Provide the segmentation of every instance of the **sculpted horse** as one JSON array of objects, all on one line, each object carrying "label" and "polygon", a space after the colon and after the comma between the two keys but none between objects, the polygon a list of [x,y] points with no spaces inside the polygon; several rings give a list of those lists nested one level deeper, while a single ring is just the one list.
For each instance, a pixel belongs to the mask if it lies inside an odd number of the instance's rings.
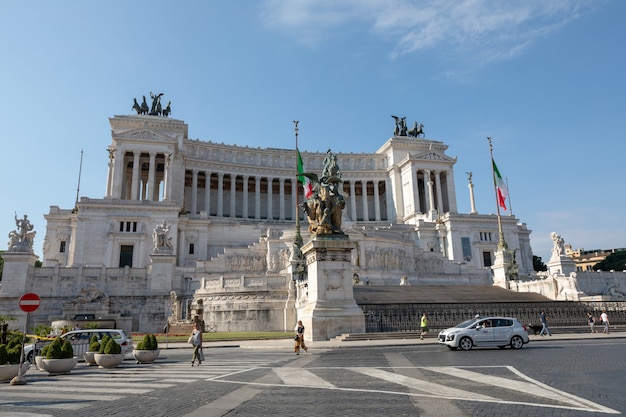
[{"label": "sculpted horse", "polygon": [[134,102],[132,107],[134,111],[135,110],[137,114],[141,114],[141,108],[136,99],[135,97]]},{"label": "sculpted horse", "polygon": [[145,115],[143,114],[147,115],[149,112],[149,108],[147,104],[145,94],[143,97],[143,101],[140,108],[141,112],[140,114]]},{"label": "sculpted horse", "polygon": [[165,109],[163,109],[162,113],[163,117],[168,117],[171,112],[171,101],[169,101]]},{"label": "sculpted horse", "polygon": [[410,130],[408,132],[408,136],[413,137],[419,137],[420,134],[424,134],[423,128],[423,124],[418,124],[416,120],[414,123],[414,127]]}]

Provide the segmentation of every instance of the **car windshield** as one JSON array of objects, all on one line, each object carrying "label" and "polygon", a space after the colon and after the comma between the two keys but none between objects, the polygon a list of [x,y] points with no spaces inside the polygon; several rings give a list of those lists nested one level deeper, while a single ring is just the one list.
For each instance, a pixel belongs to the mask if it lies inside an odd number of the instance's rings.
[{"label": "car windshield", "polygon": [[460,328],[468,328],[473,326],[479,319],[474,318],[463,322],[455,326],[455,327]]}]

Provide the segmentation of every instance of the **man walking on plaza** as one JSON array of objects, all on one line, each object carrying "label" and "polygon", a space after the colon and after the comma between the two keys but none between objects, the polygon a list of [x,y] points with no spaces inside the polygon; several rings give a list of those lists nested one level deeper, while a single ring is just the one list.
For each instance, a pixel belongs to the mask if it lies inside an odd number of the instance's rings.
[{"label": "man walking on plaza", "polygon": [[548,322],[547,324],[548,319],[544,309],[543,311],[542,309],[540,316],[540,320],[542,325],[542,329],[539,334],[540,336],[544,336],[544,333],[550,336],[551,336],[551,334],[548,328]]}]

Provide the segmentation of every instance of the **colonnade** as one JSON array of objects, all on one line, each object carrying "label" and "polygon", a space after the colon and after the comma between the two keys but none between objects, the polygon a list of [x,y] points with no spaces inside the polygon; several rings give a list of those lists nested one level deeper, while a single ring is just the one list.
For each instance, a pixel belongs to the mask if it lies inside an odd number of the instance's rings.
[{"label": "colonnade", "polygon": [[146,152],[138,151],[127,151],[122,155],[117,155],[114,150],[110,150],[110,155],[108,167],[108,176],[106,197],[130,200],[139,200],[160,201],[169,199],[171,194],[171,176],[169,164],[170,155],[153,151]]},{"label": "colonnade", "polygon": [[[296,178],[276,177],[194,170],[187,170],[185,174],[185,209],[189,214],[195,215],[203,211],[211,216],[249,219],[294,220],[298,214],[304,219],[302,211],[297,209],[295,189],[299,192],[298,205],[305,200]],[[388,180],[376,179],[367,181],[343,179],[343,193],[346,203],[345,215],[352,220],[367,221],[388,221],[391,210],[387,205],[392,203],[391,195],[387,195],[391,188],[388,184]]]}]

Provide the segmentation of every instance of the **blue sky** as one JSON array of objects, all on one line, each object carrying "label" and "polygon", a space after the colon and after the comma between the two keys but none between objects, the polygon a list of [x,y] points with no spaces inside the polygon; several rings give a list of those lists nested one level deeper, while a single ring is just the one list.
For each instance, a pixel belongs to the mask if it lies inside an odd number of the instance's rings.
[{"label": "blue sky", "polygon": [[550,232],[555,231],[576,248],[592,249],[626,247],[624,212],[626,81],[626,2],[618,0],[538,0],[516,1],[486,0],[333,0],[185,1],[140,0],[99,2],[3,1],[0,5],[1,66],[0,133],[2,140],[0,234],[15,229],[14,215],[28,214],[37,232],[35,251],[41,257],[46,215],[51,204],[70,209],[75,202],[81,149],[84,153],[79,195],[94,198],[104,197],[110,137],[109,116],[132,114],[132,101],[152,92],[164,93],[163,102],[172,101],[172,117],[186,121],[190,138],[256,147],[294,148],[293,119],[298,119],[301,151],[374,152],[393,134],[393,115],[406,116],[408,124],[423,122],[426,138],[448,143],[448,154],[459,158],[454,170],[459,212],[470,212],[466,172],[472,171],[478,213],[496,212],[487,136],[493,137],[494,156],[503,177],[509,181],[511,211],[531,229],[532,250],[546,262],[550,256]]}]

